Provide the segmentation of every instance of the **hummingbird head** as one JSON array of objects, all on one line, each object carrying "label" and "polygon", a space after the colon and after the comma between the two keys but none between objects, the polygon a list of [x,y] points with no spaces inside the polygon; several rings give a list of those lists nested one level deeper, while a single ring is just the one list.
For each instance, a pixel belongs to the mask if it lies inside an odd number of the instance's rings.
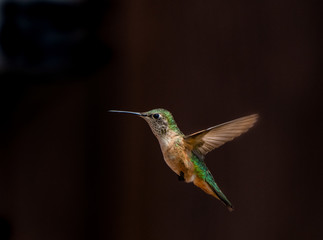
[{"label": "hummingbird head", "polygon": [[154,109],[147,112],[141,112],[143,113],[135,112],[124,111],[114,110],[110,110],[110,112],[114,112],[127,113],[137,115],[143,118],[149,125],[152,131],[157,138],[162,138],[166,136],[169,131],[173,131],[178,134],[182,134],[178,127],[177,126],[175,121],[171,113],[168,111],[164,109]]},{"label": "hummingbird head", "polygon": [[166,136],[169,131],[174,131],[177,133],[181,133],[177,126],[175,121],[171,113],[168,111],[164,109],[154,109],[147,112],[142,113],[142,117],[147,121],[152,131],[157,138]]}]

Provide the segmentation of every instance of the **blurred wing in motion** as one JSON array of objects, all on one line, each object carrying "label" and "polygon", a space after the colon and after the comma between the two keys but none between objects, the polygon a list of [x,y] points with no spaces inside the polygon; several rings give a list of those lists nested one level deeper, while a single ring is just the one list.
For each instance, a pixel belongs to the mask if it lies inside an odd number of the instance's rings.
[{"label": "blurred wing in motion", "polygon": [[250,128],[254,125],[258,118],[258,114],[254,114],[247,116],[243,117],[209,128],[192,134],[184,137],[185,142],[191,150],[201,157],[203,157],[209,152],[216,148],[220,147],[225,143],[232,140],[236,137],[240,136],[241,134],[246,132]]}]

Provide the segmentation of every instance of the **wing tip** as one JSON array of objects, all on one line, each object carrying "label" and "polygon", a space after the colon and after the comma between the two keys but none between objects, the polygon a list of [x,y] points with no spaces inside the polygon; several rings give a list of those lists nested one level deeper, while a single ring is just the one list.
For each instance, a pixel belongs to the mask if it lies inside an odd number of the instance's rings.
[{"label": "wing tip", "polygon": [[253,114],[250,115],[256,120],[260,119],[259,118],[259,114],[257,113]]},{"label": "wing tip", "polygon": [[245,117],[251,119],[252,119],[256,121],[259,119],[259,114],[257,113],[252,114]]},{"label": "wing tip", "polygon": [[250,128],[257,122],[259,118],[259,114],[255,113],[256,114],[252,114],[241,118],[243,119],[249,123],[250,125],[249,129]]}]

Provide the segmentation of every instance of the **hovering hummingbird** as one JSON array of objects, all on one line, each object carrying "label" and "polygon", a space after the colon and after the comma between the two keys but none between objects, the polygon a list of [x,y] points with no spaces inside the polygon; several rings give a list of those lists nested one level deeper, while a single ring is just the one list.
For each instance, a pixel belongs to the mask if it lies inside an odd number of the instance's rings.
[{"label": "hovering hummingbird", "polygon": [[153,133],[158,140],[163,154],[164,159],[168,166],[178,175],[178,179],[187,183],[193,182],[198,187],[208,194],[218,199],[227,206],[230,211],[233,211],[233,206],[217,185],[211,173],[208,169],[204,161],[205,156],[207,153],[240,135],[245,132],[254,125],[258,118],[258,114],[254,114],[236,119],[189,135],[184,135],[178,127],[171,113],[164,109],[154,109],[147,112],[137,112],[114,110],[109,111],[113,112],[133,114],[141,117],[147,121]]}]

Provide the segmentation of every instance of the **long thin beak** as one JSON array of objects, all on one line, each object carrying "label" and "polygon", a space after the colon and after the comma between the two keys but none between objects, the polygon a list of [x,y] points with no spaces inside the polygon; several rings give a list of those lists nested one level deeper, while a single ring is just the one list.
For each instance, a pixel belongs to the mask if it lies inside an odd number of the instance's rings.
[{"label": "long thin beak", "polygon": [[110,110],[108,112],[124,113],[132,114],[140,116],[144,116],[144,114],[138,112],[126,111],[114,110]]}]

